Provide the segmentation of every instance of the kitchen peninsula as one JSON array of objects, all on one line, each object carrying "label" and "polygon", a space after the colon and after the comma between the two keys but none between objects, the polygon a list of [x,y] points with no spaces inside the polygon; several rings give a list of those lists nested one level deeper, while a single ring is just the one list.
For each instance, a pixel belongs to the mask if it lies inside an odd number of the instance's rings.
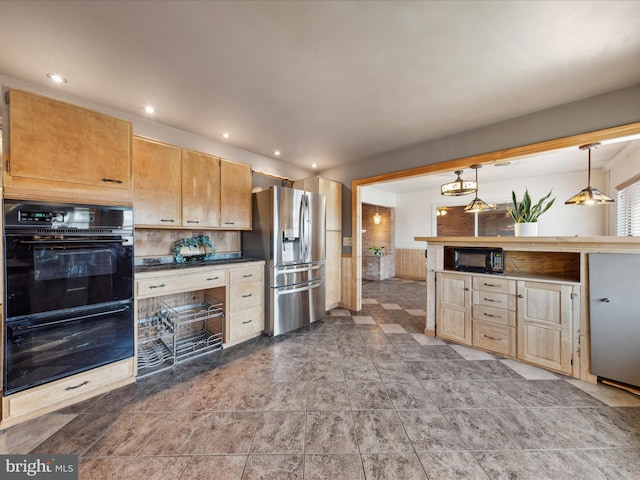
[{"label": "kitchen peninsula", "polygon": [[[435,336],[537,365],[594,383],[598,378],[591,372],[590,357],[589,267],[589,255],[595,253],[640,254],[640,242],[634,237],[590,236],[586,237],[414,237],[415,241],[424,241],[427,245],[427,297],[425,334]],[[447,247],[476,247],[501,248],[504,252],[504,273],[496,274],[463,272],[455,269]]]}]

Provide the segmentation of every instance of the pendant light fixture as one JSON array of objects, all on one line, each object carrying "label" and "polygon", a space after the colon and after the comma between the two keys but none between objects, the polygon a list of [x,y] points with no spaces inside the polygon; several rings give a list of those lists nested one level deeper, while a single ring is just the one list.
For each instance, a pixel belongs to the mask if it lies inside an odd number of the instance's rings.
[{"label": "pendant light fixture", "polygon": [[477,182],[470,181],[466,181],[462,180],[460,175],[463,173],[463,170],[458,170],[454,172],[457,176],[456,180],[452,182],[446,183],[441,185],[441,194],[449,196],[459,196],[468,194],[473,193],[477,190]]},{"label": "pendant light fixture", "polygon": [[473,201],[466,206],[463,210],[465,213],[469,213],[482,212],[488,210],[496,209],[495,205],[493,206],[486,203],[479,198],[477,194],[478,190],[478,169],[483,166],[480,164],[476,164],[469,167],[476,171],[476,178],[475,182],[476,186],[476,195]]},{"label": "pendant light fixture", "polygon": [[378,212],[378,207],[376,204],[376,212],[374,216],[373,215],[374,224],[379,225],[381,221],[381,216]]},{"label": "pendant light fixture", "polygon": [[596,148],[602,144],[596,142],[580,146],[579,149],[584,150],[588,150],[588,186],[565,202],[565,204],[572,205],[589,205],[611,203],[615,201],[612,198],[604,194],[597,189],[591,186],[591,150]]}]

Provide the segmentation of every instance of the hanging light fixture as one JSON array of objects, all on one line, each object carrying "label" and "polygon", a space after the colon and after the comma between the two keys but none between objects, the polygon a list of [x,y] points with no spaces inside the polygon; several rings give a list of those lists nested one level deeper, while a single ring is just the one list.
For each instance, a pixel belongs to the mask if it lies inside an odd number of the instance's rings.
[{"label": "hanging light fixture", "polygon": [[597,189],[591,186],[590,182],[591,178],[591,150],[596,148],[602,144],[596,142],[580,146],[579,149],[584,150],[588,150],[588,186],[565,202],[565,204],[572,205],[589,205],[611,203],[615,201],[612,198],[604,194]]},{"label": "hanging light fixture", "polygon": [[494,205],[490,205],[486,203],[479,198],[477,194],[478,190],[477,188],[478,182],[478,169],[483,166],[480,164],[476,164],[469,167],[476,171],[476,178],[475,182],[476,186],[476,195],[472,202],[467,205],[463,210],[466,213],[472,213],[495,209],[497,207]]},{"label": "hanging light fixture", "polygon": [[446,183],[441,186],[441,194],[449,196],[459,196],[469,194],[475,192],[477,189],[477,182],[470,181],[466,181],[462,180],[460,176],[463,172],[463,170],[458,170],[454,172],[457,176],[456,180],[452,182]]},{"label": "hanging light fixture", "polygon": [[381,221],[381,217],[379,213],[378,212],[378,207],[376,204],[376,212],[374,216],[373,215],[374,224],[379,225]]}]

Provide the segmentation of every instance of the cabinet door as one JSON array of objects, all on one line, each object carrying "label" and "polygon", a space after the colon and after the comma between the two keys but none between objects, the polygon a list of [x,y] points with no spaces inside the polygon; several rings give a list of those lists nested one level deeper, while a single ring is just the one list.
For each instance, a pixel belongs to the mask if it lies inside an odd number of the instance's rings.
[{"label": "cabinet door", "polygon": [[181,226],[181,150],[173,146],[137,137],[134,137],[133,144],[134,188],[134,206],[135,210],[134,219],[136,225],[174,227]]},{"label": "cabinet door", "polygon": [[325,305],[327,310],[337,307],[341,301],[341,271],[342,267],[341,246],[341,232],[337,231],[327,231],[326,234],[326,292]]},{"label": "cabinet door", "polygon": [[182,225],[186,227],[218,227],[220,223],[220,159],[201,153],[182,149]]},{"label": "cabinet door", "polygon": [[338,182],[333,181],[322,178],[319,178],[319,193],[326,195],[326,230],[342,230],[342,184]]},{"label": "cabinet door", "polygon": [[437,276],[437,301],[436,328],[437,336],[443,338],[466,344],[471,344],[472,340],[471,317],[471,275],[463,275],[440,273]]},{"label": "cabinet door", "polygon": [[569,285],[539,282],[517,281],[517,317],[518,339],[517,357],[520,359],[569,374],[572,372],[572,328],[573,316],[572,301],[573,286]]},{"label": "cabinet door", "polygon": [[221,182],[220,186],[221,196],[221,219],[220,226],[230,230],[246,230],[251,228],[251,191],[252,187],[251,176],[251,167],[248,165],[222,160],[220,162],[220,172]]},{"label": "cabinet door", "polygon": [[[5,192],[18,192],[26,197],[38,196],[44,189],[50,196],[55,193],[56,198],[67,196],[83,198],[108,200],[110,190],[115,200],[119,198],[128,190],[130,202],[131,176],[131,123],[67,103],[18,90],[10,90],[9,161],[5,179]],[[95,187],[106,188],[107,192],[95,190]],[[91,186],[97,194],[90,195],[91,190]]]}]

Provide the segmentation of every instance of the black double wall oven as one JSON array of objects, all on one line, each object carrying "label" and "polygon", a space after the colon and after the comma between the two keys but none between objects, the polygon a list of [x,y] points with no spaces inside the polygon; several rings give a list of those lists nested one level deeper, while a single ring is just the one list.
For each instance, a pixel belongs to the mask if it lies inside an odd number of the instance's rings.
[{"label": "black double wall oven", "polygon": [[3,393],[7,395],[100,366],[132,357],[134,353],[133,276],[133,212],[131,208],[83,205],[30,203],[4,200],[5,300]]}]

